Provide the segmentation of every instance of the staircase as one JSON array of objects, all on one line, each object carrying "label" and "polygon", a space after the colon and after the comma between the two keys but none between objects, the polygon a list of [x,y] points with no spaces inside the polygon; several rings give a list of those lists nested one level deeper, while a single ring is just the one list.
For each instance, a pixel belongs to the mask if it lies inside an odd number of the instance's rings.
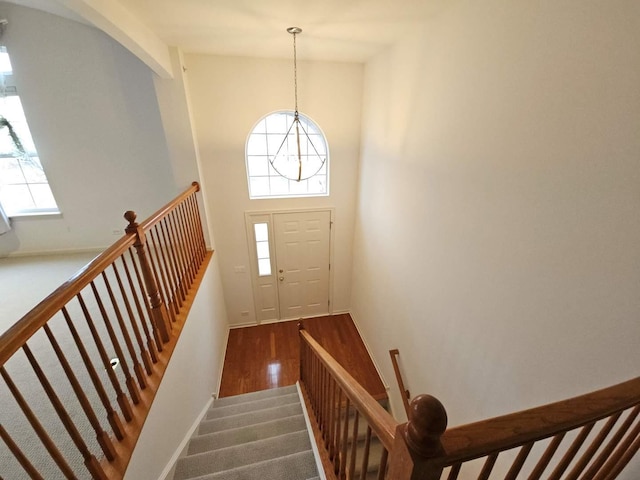
[{"label": "staircase", "polygon": [[178,460],[173,480],[199,479],[224,480],[263,480],[268,479],[295,480],[318,479],[318,473],[300,400],[296,386],[291,386],[230,397],[215,400],[188,444],[187,455]]}]

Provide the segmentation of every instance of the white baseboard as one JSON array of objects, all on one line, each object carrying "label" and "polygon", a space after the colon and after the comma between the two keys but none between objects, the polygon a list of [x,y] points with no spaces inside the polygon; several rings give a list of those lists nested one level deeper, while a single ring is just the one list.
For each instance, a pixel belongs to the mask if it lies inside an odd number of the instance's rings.
[{"label": "white baseboard", "polygon": [[326,477],[320,456],[319,450],[314,437],[313,431],[308,413],[306,406],[300,387],[300,382],[297,380],[296,385],[297,391],[301,405],[311,445],[314,456],[319,477],[322,480],[326,480]]},{"label": "white baseboard", "polygon": [[262,321],[259,323],[255,323],[255,325],[265,325],[274,324],[287,321],[292,321],[290,320],[271,319],[270,320],[266,320]]},{"label": "white baseboard", "polygon": [[255,326],[259,324],[255,322],[245,322],[247,323],[233,324],[229,325],[229,329],[233,329],[242,328],[250,326]]},{"label": "white baseboard", "polygon": [[221,385],[222,376],[226,358],[226,354],[228,346],[231,326],[228,326],[226,334],[226,339],[224,343],[224,351],[219,368],[218,376],[218,380],[215,393],[214,391],[214,398],[219,398],[219,393]]},{"label": "white baseboard", "polygon": [[362,334],[360,327],[356,318],[352,312],[347,312],[351,317],[358,332],[372,361],[377,372],[381,379],[386,390],[389,391],[390,387],[385,378],[378,364],[366,339]]},{"label": "white baseboard", "polygon": [[181,456],[193,434],[211,406],[214,399],[212,397],[207,402],[205,406],[183,439],[160,475],[158,480],[171,480],[169,476],[172,472],[176,463]]}]

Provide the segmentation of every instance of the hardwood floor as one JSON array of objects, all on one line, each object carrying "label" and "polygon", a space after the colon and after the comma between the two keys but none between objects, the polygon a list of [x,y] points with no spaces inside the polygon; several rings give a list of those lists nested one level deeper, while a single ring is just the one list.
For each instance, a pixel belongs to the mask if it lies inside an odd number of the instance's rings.
[{"label": "hardwood floor", "polygon": [[[295,384],[299,376],[299,344],[297,320],[235,329],[230,330],[219,396],[223,397]],[[306,330],[372,395],[377,399],[382,399],[387,397],[385,388],[372,362],[349,314],[310,318],[303,321]]]}]

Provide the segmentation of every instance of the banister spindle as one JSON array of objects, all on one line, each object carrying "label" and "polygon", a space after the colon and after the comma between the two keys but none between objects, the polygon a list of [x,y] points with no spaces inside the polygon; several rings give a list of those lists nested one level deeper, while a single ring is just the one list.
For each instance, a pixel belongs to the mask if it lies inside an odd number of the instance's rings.
[{"label": "banister spindle", "polygon": [[438,480],[444,468],[429,460],[442,455],[443,449],[440,439],[447,426],[447,416],[445,408],[437,398],[424,394],[416,397],[410,402],[409,419],[407,423],[398,425],[389,461],[389,478],[398,479]]},{"label": "banister spindle", "polygon": [[127,211],[123,217],[130,223],[125,229],[127,233],[136,235],[136,241],[134,245],[136,249],[150,305],[151,311],[155,325],[163,342],[166,343],[170,340],[170,330],[169,319],[165,304],[162,300],[159,290],[152,272],[151,266],[147,255],[146,238],[143,230],[136,221],[136,214],[132,211]]},{"label": "banister spindle", "polygon": [[148,296],[145,291],[144,281],[138,267],[138,264],[135,260],[132,249],[130,249],[129,254],[134,270],[135,276],[147,314],[153,338],[153,349],[150,345],[149,349],[153,362],[157,364],[157,353],[163,351],[163,342],[156,324]]},{"label": "banister spindle", "polygon": [[[138,360],[135,349],[132,342],[131,337],[125,324],[123,316],[105,271],[103,271],[102,276],[119,326],[127,349],[130,355],[132,363],[132,367],[137,378],[141,389],[146,388],[146,379],[143,373],[142,368]],[[111,265],[118,283],[122,290],[122,285],[115,264]],[[126,302],[126,296],[123,295],[123,298]],[[129,312],[130,314],[130,308],[128,308]]]},{"label": "banister spindle", "polygon": [[[206,246],[203,227],[202,223],[199,209],[198,198],[195,193],[191,196],[195,215],[195,220],[198,237],[200,243],[201,253],[203,257],[206,253]],[[191,185],[196,187],[196,192],[200,191],[200,187],[199,183],[194,181]]]},{"label": "banister spindle", "polygon": [[112,407],[107,393],[97,372],[89,354],[86,349],[78,332],[66,308],[64,306],[62,310],[65,320],[74,340],[90,378],[107,414],[107,419],[113,431],[115,436],[119,440],[123,440],[125,433],[122,423],[117,413]]},{"label": "banister spindle", "polygon": [[186,292],[183,284],[179,281],[178,266],[176,258],[176,248],[172,241],[170,236],[166,218],[160,222],[160,229],[162,233],[164,244],[168,252],[168,256],[171,269],[171,273],[175,287],[175,294],[180,308],[181,308],[186,297]]},{"label": "banister spindle", "polygon": [[187,278],[187,258],[184,244],[180,235],[179,223],[175,211],[172,211],[167,217],[168,219],[172,238],[172,242],[177,253],[178,269],[179,281],[183,288],[183,289],[188,290],[190,285]]},{"label": "banister spindle", "polygon": [[360,480],[365,480],[367,474],[369,463],[369,456],[371,440],[372,432],[371,426],[367,425],[365,437],[365,442],[363,450],[361,468]]},{"label": "banister spindle", "polygon": [[152,248],[151,250],[153,255],[151,258],[152,267],[157,275],[157,281],[163,292],[170,318],[172,322],[176,322],[176,316],[179,312],[174,296],[170,278],[167,272],[167,266],[161,242],[159,240],[157,232],[158,225],[155,226],[149,230],[149,236]]},{"label": "banister spindle", "polygon": [[352,435],[351,442],[351,452],[348,470],[347,478],[352,479],[354,478],[355,474],[356,459],[358,442],[359,414],[360,416],[359,411],[354,407],[354,419]]},{"label": "banister spindle", "polygon": [[193,246],[191,234],[186,216],[184,203],[176,207],[176,213],[179,219],[179,224],[183,237],[188,259],[188,264],[189,284],[191,284],[194,280],[196,272],[195,261],[195,250]]},{"label": "banister spindle", "polygon": [[16,459],[20,464],[32,480],[44,480],[44,479],[14,441],[5,429],[1,423],[0,425],[0,436]]},{"label": "banister spindle", "polygon": [[204,234],[201,221],[200,220],[200,216],[197,197],[194,193],[190,199],[193,214],[195,232],[198,243],[198,247],[200,259],[202,259],[206,253],[206,246],[204,238]]},{"label": "banister spindle", "polygon": [[[149,230],[146,246],[147,244],[149,246],[148,250],[149,254],[148,257],[152,273],[156,281],[161,300],[165,306],[169,321],[168,327],[170,332],[172,327],[171,323],[176,321],[174,310],[171,305],[169,293],[166,287],[166,282],[163,282],[163,278],[161,274],[161,265],[158,259],[158,251],[153,238],[152,233],[154,229],[153,228]],[[152,240],[150,245],[149,238]]]},{"label": "banister spindle", "polygon": [[[151,359],[148,351],[147,351],[130,302],[123,282],[121,278],[115,263],[112,266],[127,313],[139,348],[142,361],[147,375],[152,375]],[[121,260],[127,274],[128,276],[128,272],[124,256],[122,256]],[[135,292],[133,292],[134,299],[137,303],[137,298],[135,298]],[[129,277],[130,286],[132,287],[130,278]],[[140,309],[139,303],[137,308]]]},{"label": "banister spindle", "polygon": [[386,475],[386,471],[388,462],[388,452],[386,448],[383,448],[378,469],[378,473],[377,480],[384,480]]},{"label": "banister spindle", "polygon": [[91,474],[92,478],[102,480],[108,480],[104,471],[96,458],[90,451],[81,434],[74,423],[71,416],[64,407],[62,402],[27,344],[25,343],[22,348],[37,377],[59,418],[76,447],[82,456],[86,467]]},{"label": "banister spindle", "polygon": [[60,364],[63,369],[82,408],[96,434],[96,438],[106,458],[110,461],[114,460],[116,455],[114,447],[110,437],[103,429],[89,401],[63,351],[56,339],[53,333],[46,323],[43,328],[55,352]]},{"label": "banister spindle", "polygon": [[69,465],[66,460],[48,434],[19,390],[3,366],[0,366],[0,375],[5,381],[8,388],[38,437],[53,460],[66,478],[71,480],[76,478],[75,474]]},{"label": "banister spindle", "polygon": [[107,354],[101,338],[96,328],[93,320],[81,294],[77,293],[77,298],[88,326],[97,349],[104,368],[111,383],[116,393],[116,399],[121,408],[122,413],[126,421],[129,422],[133,419],[133,412],[128,398],[123,392],[118,379],[113,369],[110,364],[110,360]]},{"label": "banister spindle", "polygon": [[[140,401],[140,394],[137,386],[130,372],[127,360],[121,347],[117,336],[116,335],[107,312],[104,305],[99,292],[93,280],[90,284],[94,297],[105,326],[112,345],[119,361],[119,364],[125,377],[125,383],[129,392],[132,402],[137,405]],[[127,335],[124,331],[122,335]]]}]

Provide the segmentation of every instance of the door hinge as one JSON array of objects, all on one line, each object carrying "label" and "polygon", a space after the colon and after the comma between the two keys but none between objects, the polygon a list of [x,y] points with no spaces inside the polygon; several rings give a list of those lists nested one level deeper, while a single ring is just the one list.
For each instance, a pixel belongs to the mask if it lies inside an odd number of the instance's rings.
[{"label": "door hinge", "polygon": [[330,229],[333,227],[331,226],[335,223],[332,221],[330,221]]},{"label": "door hinge", "polygon": [[331,270],[331,265],[329,262],[329,270]]},{"label": "door hinge", "polygon": [[328,299],[328,307],[330,307],[330,299]]}]

